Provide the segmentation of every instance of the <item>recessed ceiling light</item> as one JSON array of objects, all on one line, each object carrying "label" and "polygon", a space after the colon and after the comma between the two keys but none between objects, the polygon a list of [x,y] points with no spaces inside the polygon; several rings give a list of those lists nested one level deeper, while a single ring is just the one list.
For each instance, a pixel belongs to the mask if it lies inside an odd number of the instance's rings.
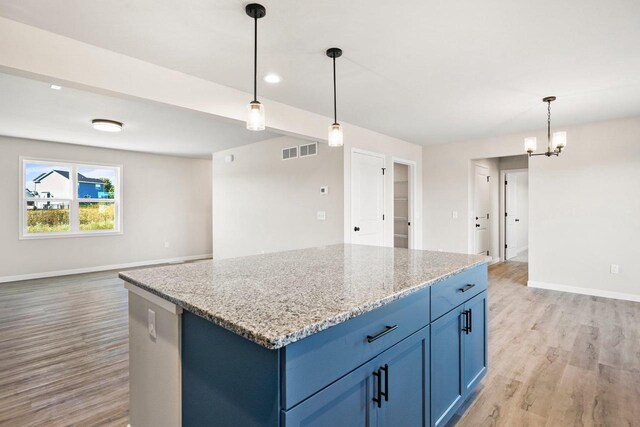
[{"label": "recessed ceiling light", "polygon": [[280,76],[277,75],[272,73],[273,74],[268,74],[265,76],[264,77],[264,81],[272,84],[279,83],[281,80]]},{"label": "recessed ceiling light", "polygon": [[117,121],[105,119],[93,119],[92,124],[93,128],[100,131],[111,132],[119,132],[122,130],[123,124]]},{"label": "recessed ceiling light", "polygon": [[52,84],[50,86],[51,89],[56,90],[61,90],[62,88],[63,87],[58,85]]}]

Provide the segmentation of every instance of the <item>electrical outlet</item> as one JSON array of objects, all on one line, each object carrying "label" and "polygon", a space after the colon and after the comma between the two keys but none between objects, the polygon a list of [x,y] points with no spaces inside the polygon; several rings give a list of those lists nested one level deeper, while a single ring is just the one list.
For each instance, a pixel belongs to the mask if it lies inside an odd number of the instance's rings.
[{"label": "electrical outlet", "polygon": [[326,212],[324,211],[318,211],[317,214],[317,220],[326,220]]},{"label": "electrical outlet", "polygon": [[154,339],[156,339],[157,335],[156,330],[156,315],[154,311],[150,309],[148,309],[148,328],[150,336]]},{"label": "electrical outlet", "polygon": [[170,247],[170,243],[169,241],[165,241],[164,244],[164,248],[168,248]]},{"label": "electrical outlet", "polygon": [[610,267],[610,273],[613,274],[619,274],[619,265],[615,264],[611,264]]}]

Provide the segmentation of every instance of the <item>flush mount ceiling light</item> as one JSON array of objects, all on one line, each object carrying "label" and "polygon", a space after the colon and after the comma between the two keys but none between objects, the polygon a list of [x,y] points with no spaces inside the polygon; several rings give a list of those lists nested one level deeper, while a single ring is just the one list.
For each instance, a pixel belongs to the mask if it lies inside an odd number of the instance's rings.
[{"label": "flush mount ceiling light", "polygon": [[337,118],[336,73],[336,59],[342,55],[342,49],[333,47],[327,50],[326,53],[328,57],[332,58],[333,62],[333,84],[334,106],[334,122],[329,126],[328,137],[328,145],[331,147],[339,147],[343,146],[343,133],[342,126],[338,123]]},{"label": "flush mount ceiling light", "polygon": [[264,76],[264,80],[265,82],[275,84],[281,82],[281,77],[276,74],[271,73]]},{"label": "flush mount ceiling light", "polygon": [[61,90],[62,88],[62,86],[54,84],[51,84],[50,87],[51,89],[56,90]]},{"label": "flush mount ceiling light", "polygon": [[105,119],[93,119],[92,124],[93,128],[100,131],[109,132],[119,132],[122,130],[123,124],[117,121]]},{"label": "flush mount ceiling light", "polygon": [[543,155],[549,157],[554,156],[558,156],[567,145],[567,133],[564,131],[554,132],[552,135],[550,126],[551,120],[551,102],[556,100],[556,96],[549,96],[542,99],[548,104],[547,133],[547,151],[543,153],[535,153],[537,146],[537,141],[536,137],[529,137],[525,138],[524,143],[525,149],[529,156],[529,157]]},{"label": "flush mount ceiling light", "polygon": [[257,99],[257,23],[258,19],[263,18],[266,14],[266,10],[264,6],[256,3],[252,3],[247,5],[245,9],[247,15],[254,19],[254,99],[250,102],[248,106],[247,129],[253,131],[261,131],[265,129],[265,113],[264,106]]}]

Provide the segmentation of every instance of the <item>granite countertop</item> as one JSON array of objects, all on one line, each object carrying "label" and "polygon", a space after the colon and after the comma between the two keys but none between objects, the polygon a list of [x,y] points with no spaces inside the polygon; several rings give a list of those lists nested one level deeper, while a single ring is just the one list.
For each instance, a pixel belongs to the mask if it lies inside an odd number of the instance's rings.
[{"label": "granite countertop", "polygon": [[486,262],[485,256],[358,245],[341,244],[329,246],[213,261],[209,260],[184,264],[135,270],[120,273],[120,278],[269,349],[277,349],[369,311],[465,270]]}]

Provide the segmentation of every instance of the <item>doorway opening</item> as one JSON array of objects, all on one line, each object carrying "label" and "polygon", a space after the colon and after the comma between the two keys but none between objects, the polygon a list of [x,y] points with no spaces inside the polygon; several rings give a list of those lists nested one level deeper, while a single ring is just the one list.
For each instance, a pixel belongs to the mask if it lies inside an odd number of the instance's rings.
[{"label": "doorway opening", "polygon": [[[518,155],[471,160],[469,172],[469,226],[468,253],[486,255],[492,258],[492,263],[509,260],[513,261],[528,262],[528,155]],[[508,202],[510,208],[505,208]]]},{"label": "doorway opening", "polygon": [[409,248],[410,206],[409,175],[409,165],[397,163],[393,162],[393,166],[394,204],[393,219],[394,247],[401,248]]},{"label": "doorway opening", "polygon": [[504,202],[503,207],[504,212],[503,219],[504,257],[505,261],[528,262],[528,228],[529,222],[528,213],[529,209],[528,204],[528,172],[525,168],[524,169],[508,170],[502,172],[503,198]]},{"label": "doorway opening", "polygon": [[492,219],[491,211],[493,198],[492,197],[492,188],[490,166],[484,164],[476,163],[474,166],[474,174],[475,188],[473,200],[474,230],[474,253],[488,256],[492,256],[491,243],[492,225],[490,220]]}]

